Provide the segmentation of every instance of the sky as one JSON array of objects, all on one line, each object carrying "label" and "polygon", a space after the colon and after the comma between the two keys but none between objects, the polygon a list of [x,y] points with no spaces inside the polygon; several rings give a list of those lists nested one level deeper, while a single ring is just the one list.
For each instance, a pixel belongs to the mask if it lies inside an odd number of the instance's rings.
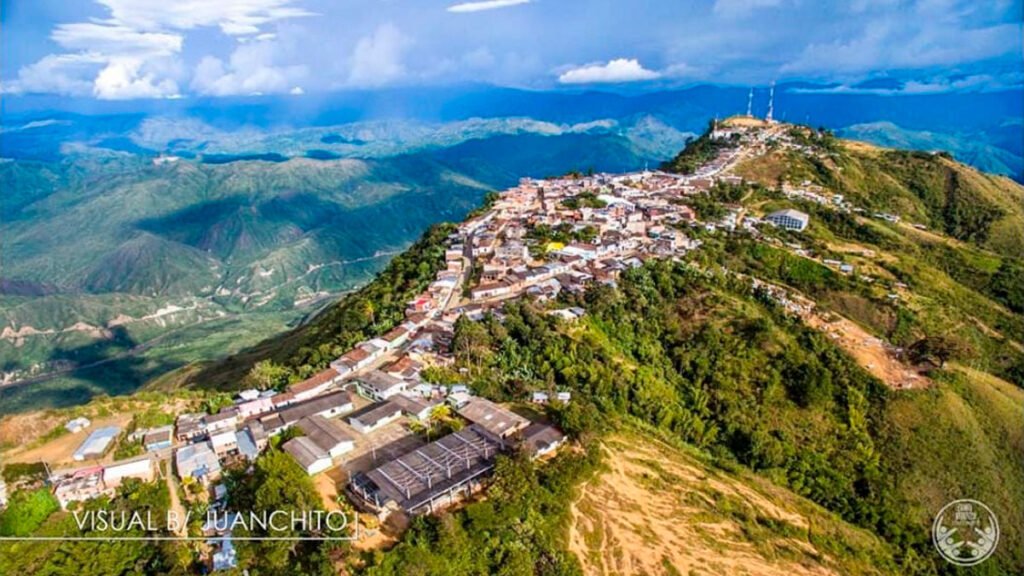
[{"label": "sky", "polygon": [[799,81],[827,84],[828,90],[903,93],[995,90],[1024,83],[1024,46],[1022,42],[1022,0],[481,0],[0,0],[0,90],[8,94],[52,94],[109,100],[309,93],[383,87],[480,83],[535,89],[603,89],[642,90],[707,83],[738,85]]}]

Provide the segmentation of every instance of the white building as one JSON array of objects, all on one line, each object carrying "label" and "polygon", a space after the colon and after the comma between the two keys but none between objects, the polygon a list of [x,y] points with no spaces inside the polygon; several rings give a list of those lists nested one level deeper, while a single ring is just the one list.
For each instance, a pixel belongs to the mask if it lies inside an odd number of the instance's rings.
[{"label": "white building", "polygon": [[210,436],[209,441],[215,453],[219,458],[238,449],[238,440],[236,430],[227,430]]},{"label": "white building", "polygon": [[293,457],[299,465],[309,475],[314,475],[329,469],[333,464],[330,455],[318,446],[308,437],[297,437],[283,444],[282,449]]},{"label": "white building", "polygon": [[106,485],[111,488],[115,488],[121,484],[125,479],[134,478],[146,482],[151,481],[156,477],[154,462],[151,456],[147,455],[113,463],[104,467],[103,474],[103,480]]},{"label": "white building", "polygon": [[805,213],[792,209],[787,209],[774,212],[764,217],[764,220],[783,228],[800,232],[806,229],[809,222],[809,216]]},{"label": "white building", "polygon": [[72,420],[67,423],[65,427],[70,433],[75,433],[87,428],[91,425],[91,421],[87,418],[83,417],[79,417]]}]

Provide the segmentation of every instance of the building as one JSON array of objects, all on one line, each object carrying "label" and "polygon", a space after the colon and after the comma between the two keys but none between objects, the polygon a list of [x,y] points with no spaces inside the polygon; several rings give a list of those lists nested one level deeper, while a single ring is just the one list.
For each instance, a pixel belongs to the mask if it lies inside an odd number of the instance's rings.
[{"label": "building", "polygon": [[145,448],[148,452],[153,452],[172,447],[174,426],[167,425],[162,427],[150,429],[143,437],[142,441]]},{"label": "building", "polygon": [[94,459],[103,456],[107,450],[120,433],[120,428],[113,426],[98,429],[92,432],[80,446],[73,455],[74,461],[82,461],[88,459]]},{"label": "building", "polygon": [[288,387],[288,391],[294,394],[296,401],[303,401],[320,395],[341,378],[341,374],[333,368],[329,368],[315,375],[308,379]]},{"label": "building", "polygon": [[0,510],[6,506],[8,500],[7,491],[7,487],[5,481],[0,477]]},{"label": "building", "polygon": [[402,394],[390,397],[389,401],[396,405],[407,415],[421,422],[429,420],[432,412],[435,407],[439,405],[439,402],[429,400],[421,396],[417,396]]},{"label": "building", "polygon": [[87,428],[91,425],[91,421],[87,418],[83,417],[79,417],[72,420],[65,424],[65,427],[69,432],[74,433],[78,432]]},{"label": "building", "polygon": [[206,433],[212,435],[225,430],[235,429],[239,421],[239,411],[237,407],[229,407],[222,410],[216,414],[205,416],[203,420],[204,429]]},{"label": "building", "polygon": [[764,217],[764,220],[786,229],[801,232],[806,229],[809,222],[809,217],[806,213],[792,209],[786,209],[771,213]]},{"label": "building", "polygon": [[181,479],[192,478],[205,484],[220,478],[221,468],[218,458],[208,442],[186,445],[178,449],[175,455],[175,463],[178,475]]},{"label": "building", "polygon": [[239,419],[243,420],[266,413],[274,409],[275,404],[272,396],[260,396],[260,397],[249,399],[235,405],[239,412]]},{"label": "building", "polygon": [[317,415],[329,418],[352,411],[354,407],[349,392],[344,390],[340,390],[292,405],[269,417],[273,423],[273,416],[280,416],[280,427],[274,428],[267,425],[267,417],[261,419],[268,433],[274,434],[293,425],[304,418]]},{"label": "building", "polygon": [[261,450],[249,426],[237,433],[237,451],[249,461],[255,460],[259,455]]},{"label": "building", "polygon": [[156,477],[156,467],[152,456],[148,454],[142,456],[126,460],[115,462],[103,468],[103,481],[108,487],[113,489],[118,487],[126,479],[132,478],[146,482],[153,481]]},{"label": "building", "polygon": [[513,286],[505,281],[499,281],[497,282],[487,283],[481,284],[471,289],[471,299],[476,300],[500,297],[510,295]]},{"label": "building", "polygon": [[216,540],[220,545],[220,549],[213,554],[212,558],[214,571],[222,571],[235,569],[238,565],[237,560],[237,553],[232,541],[230,534]]},{"label": "building", "polygon": [[501,446],[475,426],[469,427],[444,437],[367,472],[354,474],[347,488],[357,506],[385,517],[397,509],[412,514],[432,512],[450,505],[476,490],[493,469],[495,459]]},{"label": "building", "polygon": [[315,444],[332,458],[335,458],[354,449],[355,445],[354,439],[334,421],[315,415],[298,421],[297,425],[306,435]]},{"label": "building", "polygon": [[496,441],[502,445],[513,436],[527,428],[531,424],[528,420],[484,398],[474,397],[458,409],[459,415],[479,427],[482,432],[490,436]]},{"label": "building", "polygon": [[236,430],[227,430],[210,435],[209,442],[215,454],[220,458],[238,450],[238,440]]},{"label": "building", "polygon": [[389,349],[396,349],[406,342],[410,336],[410,332],[403,326],[398,326],[393,329],[380,338],[386,342]]},{"label": "building", "polygon": [[322,449],[308,437],[297,437],[283,444],[282,449],[293,457],[300,466],[311,476],[329,469],[333,464],[330,455]]},{"label": "building", "polygon": [[554,427],[543,423],[534,423],[527,427],[522,433],[522,440],[524,448],[535,458],[538,458],[553,453],[566,442],[566,436],[561,431]]},{"label": "building", "polygon": [[397,378],[404,379],[416,379],[423,368],[422,364],[413,359],[407,355],[403,355],[397,360],[384,368],[383,371],[388,374]]},{"label": "building", "polygon": [[182,414],[176,419],[175,428],[175,435],[178,441],[183,442],[187,442],[199,437],[205,433],[203,422],[204,415],[200,414]]},{"label": "building", "polygon": [[366,434],[378,429],[396,420],[401,416],[402,412],[401,408],[396,404],[389,400],[371,405],[350,416],[349,421],[350,425],[360,433]]},{"label": "building", "polygon": [[105,495],[113,495],[114,491],[103,482],[103,466],[95,466],[79,470],[56,483],[54,490],[54,494],[62,508],[66,509],[69,504],[93,499]]},{"label": "building", "polygon": [[405,390],[406,388],[406,382],[399,378],[378,370],[374,370],[356,379],[356,387],[358,392],[363,396],[372,400],[379,401],[385,400]]}]

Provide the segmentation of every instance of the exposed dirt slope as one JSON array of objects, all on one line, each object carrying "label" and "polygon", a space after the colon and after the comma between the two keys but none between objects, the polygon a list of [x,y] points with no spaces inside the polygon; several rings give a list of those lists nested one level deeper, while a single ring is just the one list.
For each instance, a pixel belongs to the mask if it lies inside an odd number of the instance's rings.
[{"label": "exposed dirt slope", "polygon": [[886,574],[888,549],[880,540],[864,531],[849,526],[810,503],[749,473],[732,474],[709,466],[696,457],[635,432],[618,434],[605,443],[608,469],[586,485],[574,507],[569,546],[579,558],[587,575],[624,574],[745,574],[789,576],[843,574]]}]

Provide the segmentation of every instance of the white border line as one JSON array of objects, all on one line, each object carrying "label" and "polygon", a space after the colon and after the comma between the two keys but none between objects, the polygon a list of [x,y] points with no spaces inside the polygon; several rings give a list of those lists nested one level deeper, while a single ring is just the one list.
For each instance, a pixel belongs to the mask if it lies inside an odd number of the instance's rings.
[{"label": "white border line", "polygon": [[340,537],[242,537],[234,536],[186,537],[164,536],[120,537],[75,537],[55,536],[49,537],[41,536],[39,537],[0,537],[0,541],[92,541],[105,542],[128,541],[201,541],[222,540],[243,541],[356,541],[358,536]]}]

